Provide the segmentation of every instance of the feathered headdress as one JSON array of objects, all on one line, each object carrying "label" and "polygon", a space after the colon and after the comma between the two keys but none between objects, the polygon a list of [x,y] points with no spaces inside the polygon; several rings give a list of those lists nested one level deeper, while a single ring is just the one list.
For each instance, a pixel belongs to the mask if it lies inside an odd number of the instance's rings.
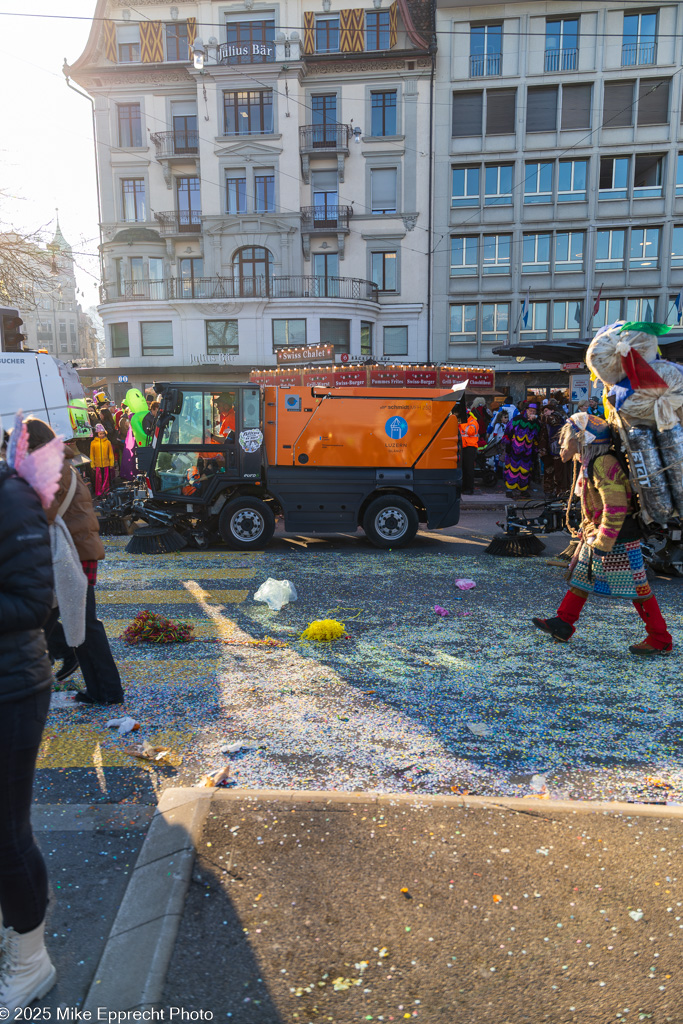
[{"label": "feathered headdress", "polygon": [[[56,437],[29,454],[28,445],[28,431],[20,410],[16,415],[14,428],[11,434],[6,457],[7,464],[34,489],[40,498],[43,508],[49,508],[57,492],[64,462],[64,446],[61,438]],[[0,433],[3,426],[0,420]]]}]

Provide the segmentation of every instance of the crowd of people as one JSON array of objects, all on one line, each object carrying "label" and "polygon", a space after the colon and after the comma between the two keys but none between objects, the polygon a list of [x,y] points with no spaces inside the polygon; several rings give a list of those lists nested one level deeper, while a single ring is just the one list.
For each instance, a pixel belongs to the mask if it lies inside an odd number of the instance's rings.
[{"label": "crowd of people", "polygon": [[[73,442],[80,452],[90,460],[87,471],[95,496],[99,497],[107,493],[115,486],[117,481],[128,481],[133,479],[136,472],[134,459],[130,455],[134,446],[131,421],[132,413],[124,401],[119,408],[111,403],[105,393],[98,393],[88,401],[88,414],[94,437]],[[145,396],[148,411],[141,422],[146,435],[151,435],[160,406],[153,391],[149,391]]]},{"label": "crowd of people", "polygon": [[[508,399],[493,411],[482,395],[474,398],[460,427],[462,450],[463,494],[473,494],[478,461],[493,463],[498,479],[503,481],[507,493],[514,497],[527,495],[535,484],[542,482],[544,496],[550,500],[567,496],[571,486],[571,465],[561,459],[560,433],[569,418],[570,408],[559,392],[550,398],[528,398],[518,407]],[[577,411],[599,415],[598,399],[593,397],[579,403]]]}]

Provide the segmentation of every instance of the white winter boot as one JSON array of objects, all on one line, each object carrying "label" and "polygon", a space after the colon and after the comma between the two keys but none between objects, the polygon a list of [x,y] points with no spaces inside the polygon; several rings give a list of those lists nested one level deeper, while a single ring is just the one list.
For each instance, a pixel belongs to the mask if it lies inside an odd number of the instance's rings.
[{"label": "white winter boot", "polygon": [[33,1000],[41,998],[52,988],[56,980],[56,971],[48,955],[44,942],[44,922],[29,933],[19,934],[11,928],[3,928],[3,947],[0,962],[0,1008],[14,1011],[28,1006]]}]

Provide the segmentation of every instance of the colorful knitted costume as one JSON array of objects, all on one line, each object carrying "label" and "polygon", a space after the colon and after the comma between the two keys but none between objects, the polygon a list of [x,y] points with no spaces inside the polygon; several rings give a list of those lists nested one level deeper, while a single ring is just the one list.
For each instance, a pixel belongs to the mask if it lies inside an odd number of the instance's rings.
[{"label": "colorful knitted costume", "polygon": [[504,471],[505,484],[508,489],[523,494],[527,492],[538,446],[538,439],[540,428],[538,420],[528,420],[524,411],[512,420],[505,431],[503,442],[506,452]]}]

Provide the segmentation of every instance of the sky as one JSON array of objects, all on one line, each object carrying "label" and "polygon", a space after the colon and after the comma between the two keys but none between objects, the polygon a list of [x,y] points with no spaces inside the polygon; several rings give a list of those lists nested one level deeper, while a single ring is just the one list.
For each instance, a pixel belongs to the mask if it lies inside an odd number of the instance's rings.
[{"label": "sky", "polygon": [[[97,202],[90,102],[68,90],[61,68],[65,57],[72,64],[85,48],[96,0],[67,0],[63,7],[52,0],[0,0],[0,94],[4,97],[0,113],[0,191],[8,195],[0,195],[0,230],[14,229],[28,234],[39,230],[44,241],[49,241],[54,231],[57,206],[62,233],[74,250],[77,284],[84,294],[77,297],[84,308],[97,304],[99,297]],[[17,12],[63,17],[16,17]],[[83,20],[68,20],[64,15],[80,16]]]}]

